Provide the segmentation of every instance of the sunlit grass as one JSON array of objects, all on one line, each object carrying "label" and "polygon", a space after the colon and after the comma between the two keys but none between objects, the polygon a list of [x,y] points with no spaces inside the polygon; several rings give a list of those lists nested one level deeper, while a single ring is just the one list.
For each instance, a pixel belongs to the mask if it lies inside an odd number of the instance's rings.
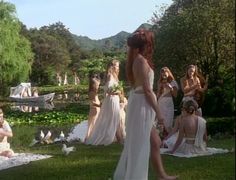
[{"label": "sunlit grass", "polygon": [[[0,179],[9,180],[16,180],[20,179],[27,180],[43,180],[47,179],[51,180],[78,180],[107,180],[112,177],[122,150],[122,145],[114,144],[107,146],[91,146],[82,144],[78,142],[74,142],[73,144],[67,144],[70,146],[76,146],[76,151],[66,156],[61,153],[62,144],[36,145],[32,147],[28,146],[34,135],[36,129],[31,127],[22,127],[21,131],[19,126],[15,131],[14,140],[11,141],[13,147],[16,152],[29,152],[53,155],[53,157],[48,159],[32,162],[28,164],[0,171]],[[164,165],[167,172],[172,175],[177,174],[179,175],[181,180],[214,180],[218,179],[223,180],[229,180],[234,179],[235,175],[234,168],[235,170],[235,153],[230,153],[226,154],[221,154],[217,155],[191,158],[181,158],[165,155],[162,156]],[[218,147],[230,149],[235,146],[234,138],[229,139],[210,140],[209,146],[214,147]],[[149,180],[155,180],[156,176],[150,163]],[[29,135],[26,135],[28,131]]]}]

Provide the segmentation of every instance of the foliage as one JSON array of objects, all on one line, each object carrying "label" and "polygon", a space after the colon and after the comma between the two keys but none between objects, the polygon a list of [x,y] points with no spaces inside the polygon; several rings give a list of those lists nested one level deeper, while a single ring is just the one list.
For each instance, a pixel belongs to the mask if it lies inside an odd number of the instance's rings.
[{"label": "foliage", "polygon": [[207,131],[208,135],[215,135],[219,133],[223,134],[234,135],[235,131],[235,117],[231,117],[215,118],[216,117],[212,118],[212,117],[210,118],[206,118],[207,122]]},{"label": "foliage", "polygon": [[158,13],[154,13],[153,24],[154,22],[154,29],[156,33],[156,40],[155,61],[159,68],[166,66],[170,67],[176,76],[178,78],[183,76],[186,66],[190,64],[197,64],[205,75],[209,74],[209,79],[210,87],[214,86],[218,80],[222,78],[221,68],[232,75],[234,71],[235,50],[234,27],[235,14],[234,3],[232,0],[225,0],[221,1],[213,0],[206,1],[202,0],[196,1],[176,1],[165,11],[163,18],[159,19]]},{"label": "foliage", "polygon": [[1,58],[0,65],[0,84],[1,88],[0,90],[0,94],[6,93],[6,89],[13,84],[19,81],[23,81],[28,80],[28,76],[31,70],[32,59],[33,57],[30,46],[30,42],[20,34],[21,27],[19,21],[16,16],[15,6],[9,2],[0,1],[0,60]]},{"label": "foliage", "polygon": [[71,107],[71,106],[64,109],[65,110],[60,109],[51,111],[46,111],[34,113],[17,112],[13,112],[8,110],[5,110],[5,117],[10,124],[13,125],[21,125],[25,124],[32,125],[53,125],[70,124],[78,122],[80,122],[87,119],[88,109],[89,108],[85,105],[77,105],[76,108]]},{"label": "foliage", "polygon": [[88,83],[88,78],[90,73],[104,73],[106,69],[105,68],[107,63],[107,59],[101,58],[97,59],[99,58],[93,58],[89,59],[86,59],[81,61],[80,64],[80,68],[78,69],[80,77],[81,77],[82,81],[82,84],[84,80],[85,81]]},{"label": "foliage", "polygon": [[208,115],[206,116],[219,117],[233,115],[235,114],[235,93],[231,89],[229,90],[223,87],[218,86],[208,90],[206,96],[205,95],[205,100],[203,106],[203,114]]},{"label": "foliage", "polygon": [[120,82],[116,85],[115,83],[114,85],[110,87],[108,91],[112,93],[120,92],[123,91],[124,85],[123,81],[118,81]]},{"label": "foliage", "polygon": [[156,33],[154,58],[158,73],[163,66],[168,66],[173,73],[176,79],[180,79],[185,73],[187,65],[192,64],[198,65],[200,71],[204,76],[209,75],[208,87],[209,89],[206,95],[205,102],[203,109],[205,111],[204,114],[212,116],[231,116],[235,111],[235,59],[235,2],[231,0],[224,0],[220,1],[216,0],[212,0],[204,1],[205,0],[191,1],[185,0],[181,1],[175,0],[170,7],[159,12],[155,12],[152,21],[154,25],[153,29]]},{"label": "foliage", "polygon": [[70,92],[74,93],[78,92],[82,94],[86,94],[87,92],[87,85],[68,85],[64,86],[51,86],[37,87],[38,90],[40,94],[45,94],[53,92],[58,93],[62,93],[66,91],[66,92]]}]

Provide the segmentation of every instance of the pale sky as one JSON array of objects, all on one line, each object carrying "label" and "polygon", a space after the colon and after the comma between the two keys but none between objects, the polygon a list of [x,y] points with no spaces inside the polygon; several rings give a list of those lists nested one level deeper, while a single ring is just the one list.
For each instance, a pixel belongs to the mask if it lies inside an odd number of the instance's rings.
[{"label": "pale sky", "polygon": [[12,3],[16,6],[17,16],[21,22],[22,22],[29,28],[39,28],[46,25],[46,26],[61,21],[71,33],[78,35],[87,36],[92,39],[100,39],[112,36],[120,32],[121,31],[132,32],[143,23],[147,23],[153,15],[153,12],[157,11],[160,6],[172,4],[172,0],[103,0],[4,0]]}]

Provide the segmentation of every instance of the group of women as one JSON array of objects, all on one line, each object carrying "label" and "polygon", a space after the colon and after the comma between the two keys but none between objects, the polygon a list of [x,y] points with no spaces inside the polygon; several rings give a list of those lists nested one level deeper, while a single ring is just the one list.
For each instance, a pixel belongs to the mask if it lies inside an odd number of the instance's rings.
[{"label": "group of women", "polygon": [[[119,82],[118,78],[119,72],[119,61],[114,60],[108,65],[106,77],[106,82],[104,86],[104,98],[101,103],[98,97],[98,91],[100,83],[100,79],[98,75],[94,74],[90,76],[89,94],[90,104],[90,108],[87,132],[84,142],[91,145],[108,145],[116,141],[124,144],[123,150],[114,174],[114,180],[148,180],[149,159],[150,157],[154,169],[160,179],[177,179],[177,176],[169,176],[164,169],[160,153],[160,148],[163,144],[159,136],[156,126],[164,126],[168,138],[177,132],[179,133],[172,142],[172,146],[168,144],[167,138],[164,145],[172,148],[167,151],[170,153],[181,151],[181,148],[188,151],[196,150],[196,153],[200,152],[204,141],[206,141],[206,122],[201,116],[201,110],[199,105],[201,102],[201,95],[207,88],[207,81],[202,81],[203,79],[197,72],[196,66],[192,65],[188,66],[186,74],[180,81],[182,90],[184,95],[181,108],[181,114],[174,123],[174,108],[173,97],[176,97],[179,87],[173,75],[168,67],[163,67],[160,72],[160,78],[158,81],[158,89],[155,94],[153,90],[154,73],[152,59],[154,47],[154,36],[152,32],[148,30],[140,29],[133,33],[127,40],[128,50],[126,66],[126,71],[127,79],[131,88],[129,94],[128,103],[121,90],[116,88]],[[200,149],[195,149],[196,145]],[[127,105],[126,112],[124,110]]]}]

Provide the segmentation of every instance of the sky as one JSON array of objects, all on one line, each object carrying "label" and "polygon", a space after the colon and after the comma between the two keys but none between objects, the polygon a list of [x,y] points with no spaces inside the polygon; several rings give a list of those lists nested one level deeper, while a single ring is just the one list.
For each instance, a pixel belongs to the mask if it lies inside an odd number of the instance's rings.
[{"label": "sky", "polygon": [[55,23],[59,21],[62,22],[69,31],[74,34],[83,36],[87,36],[92,39],[101,39],[115,35],[121,31],[132,32],[138,28],[141,24],[149,22],[154,12],[164,5],[169,6],[172,2],[172,0],[4,0],[14,4],[16,7],[17,16],[21,22],[27,26],[27,28],[38,28]]}]

